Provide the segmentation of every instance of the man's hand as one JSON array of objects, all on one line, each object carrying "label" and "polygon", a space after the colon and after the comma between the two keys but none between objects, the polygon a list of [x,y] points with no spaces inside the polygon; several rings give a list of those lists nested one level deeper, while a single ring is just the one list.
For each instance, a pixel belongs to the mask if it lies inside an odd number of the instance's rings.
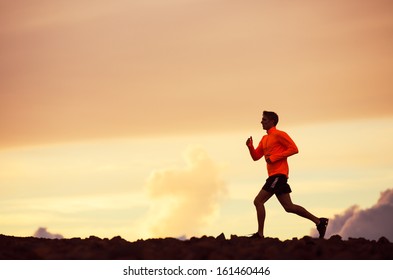
[{"label": "man's hand", "polygon": [[253,146],[253,141],[252,136],[248,138],[246,142],[246,144],[248,148],[252,148]]}]

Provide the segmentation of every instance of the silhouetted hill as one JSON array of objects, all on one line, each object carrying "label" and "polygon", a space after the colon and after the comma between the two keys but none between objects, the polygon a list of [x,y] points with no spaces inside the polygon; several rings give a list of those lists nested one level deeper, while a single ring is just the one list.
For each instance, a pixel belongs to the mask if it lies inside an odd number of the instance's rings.
[{"label": "silhouetted hill", "polygon": [[361,238],[344,240],[339,236],[334,236],[327,240],[315,239],[307,236],[302,238],[282,241],[275,238],[267,238],[260,240],[250,239],[246,237],[231,236],[228,240],[222,233],[219,237],[209,237],[193,238],[183,241],[172,238],[140,240],[133,242],[126,241],[120,237],[115,237],[111,239],[102,239],[94,236],[84,239],[79,238],[65,239],[46,239],[30,237],[17,237],[0,235],[0,259],[23,260],[43,259],[52,260],[56,259],[67,260],[85,260],[102,259],[106,260],[121,259],[156,259],[160,260],[167,259],[262,259],[298,259],[302,260],[313,259],[393,259],[393,243],[383,237],[376,241],[372,241]]}]

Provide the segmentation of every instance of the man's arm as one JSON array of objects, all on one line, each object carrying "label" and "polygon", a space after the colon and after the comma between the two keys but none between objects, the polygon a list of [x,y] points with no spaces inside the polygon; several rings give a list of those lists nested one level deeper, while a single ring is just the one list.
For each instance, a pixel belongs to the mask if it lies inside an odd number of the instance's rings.
[{"label": "man's arm", "polygon": [[261,142],[256,149],[255,149],[253,145],[253,141],[252,137],[251,137],[247,139],[246,144],[249,150],[251,156],[254,161],[256,161],[263,157],[263,150],[261,144]]},{"label": "man's arm", "polygon": [[281,160],[298,153],[298,149],[296,145],[292,139],[291,139],[287,133],[281,131],[277,136],[279,141],[285,148],[281,153],[270,155],[269,159],[271,163]]}]

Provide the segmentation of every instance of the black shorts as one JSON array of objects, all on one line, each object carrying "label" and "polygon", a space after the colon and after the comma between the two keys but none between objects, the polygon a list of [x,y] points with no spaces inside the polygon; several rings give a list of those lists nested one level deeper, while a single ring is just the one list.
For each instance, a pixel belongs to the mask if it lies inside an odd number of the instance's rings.
[{"label": "black shorts", "polygon": [[273,193],[277,195],[279,195],[292,192],[290,187],[286,180],[288,180],[286,176],[281,174],[277,174],[279,175],[274,175],[267,178],[266,182],[262,189],[268,192]]}]

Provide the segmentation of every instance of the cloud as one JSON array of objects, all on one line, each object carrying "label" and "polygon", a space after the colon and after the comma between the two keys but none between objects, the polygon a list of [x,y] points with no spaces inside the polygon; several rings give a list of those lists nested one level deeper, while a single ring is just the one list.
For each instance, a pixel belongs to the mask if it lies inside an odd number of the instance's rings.
[{"label": "cloud", "polygon": [[34,233],[33,237],[39,238],[54,239],[62,239],[64,238],[63,235],[59,234],[54,234],[47,231],[47,228],[43,227],[39,227],[35,233]]},{"label": "cloud", "polygon": [[[326,236],[328,238],[333,235],[338,234],[344,238],[355,237],[353,238],[362,237],[368,239],[376,240],[383,236],[393,241],[393,227],[392,223],[393,209],[393,189],[389,189],[381,193],[380,197],[376,204],[370,208],[366,209],[360,209],[359,206],[354,205],[349,208],[342,214],[335,215],[335,217],[329,221],[329,225],[327,229]],[[314,229],[311,234],[315,237],[317,235]]]},{"label": "cloud", "polygon": [[221,180],[220,175],[222,168],[213,161],[203,149],[199,148],[188,149],[185,157],[186,161],[186,166],[182,168],[177,167],[164,169],[153,172],[147,182],[147,188],[149,195],[152,200],[152,205],[149,227],[150,232],[155,236],[194,236],[202,232],[203,230],[217,214],[220,199],[225,195],[226,190],[225,183]]}]

